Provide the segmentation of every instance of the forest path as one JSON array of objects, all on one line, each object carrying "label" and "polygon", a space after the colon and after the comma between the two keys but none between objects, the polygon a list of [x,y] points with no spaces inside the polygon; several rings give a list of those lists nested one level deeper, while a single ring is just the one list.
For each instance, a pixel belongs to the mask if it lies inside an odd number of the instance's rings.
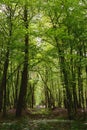
[{"label": "forest path", "polygon": [[18,119],[14,118],[15,113],[15,109],[12,109],[8,111],[8,114],[7,119],[4,119],[0,120],[0,130],[87,130],[87,126],[85,122],[81,121],[75,121],[71,120],[73,121],[68,120],[67,115],[67,110],[62,108],[56,108],[52,110],[41,108],[36,108],[32,109],[28,109],[24,110],[23,115],[22,117]]}]

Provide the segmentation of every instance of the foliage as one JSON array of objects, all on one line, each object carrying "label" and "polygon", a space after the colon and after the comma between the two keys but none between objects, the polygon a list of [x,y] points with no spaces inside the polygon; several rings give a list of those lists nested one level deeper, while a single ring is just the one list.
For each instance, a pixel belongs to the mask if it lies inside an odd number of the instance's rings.
[{"label": "foliage", "polygon": [[14,123],[7,122],[3,122],[5,123],[0,124],[0,128],[3,130],[11,130],[9,129],[14,130],[21,130],[19,129],[24,130],[33,130],[31,129],[38,130],[45,130],[43,129],[48,130],[54,130],[55,129],[64,130],[62,129],[67,130],[71,130],[69,129],[74,130],[81,130],[85,129],[86,130],[87,128],[87,126],[80,122],[73,122],[69,123],[68,121],[63,122],[65,121],[62,122],[61,120],[60,123],[57,119],[56,121],[50,120],[48,123],[48,120],[40,120],[39,122],[35,121],[37,122],[33,121],[35,122],[31,121],[30,122],[26,119],[22,119],[24,120],[13,122]]},{"label": "foliage", "polygon": [[[0,3],[0,73],[0,107],[1,105],[0,111],[6,112],[6,110],[14,106],[17,110],[17,105],[24,107],[33,107],[37,105],[41,105],[50,108],[60,107],[67,108],[69,118],[72,119],[76,116],[78,108],[82,108],[84,113],[87,105],[87,87],[86,89],[87,81],[87,59],[86,61],[87,53],[87,10],[86,5],[87,7],[87,2],[84,0],[64,0],[60,1],[56,0],[52,1],[52,0],[45,0],[40,1],[35,0],[29,1],[31,0],[1,0]],[[20,95],[22,95],[24,101],[21,103],[18,102]]]}]

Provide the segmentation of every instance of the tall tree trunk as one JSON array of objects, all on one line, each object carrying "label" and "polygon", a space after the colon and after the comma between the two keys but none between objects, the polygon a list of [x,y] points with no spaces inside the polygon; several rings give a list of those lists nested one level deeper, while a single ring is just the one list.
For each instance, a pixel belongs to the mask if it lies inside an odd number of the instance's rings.
[{"label": "tall tree trunk", "polygon": [[[9,50],[7,50],[6,54],[6,58],[4,63],[4,67],[2,79],[0,87],[0,112],[2,109],[3,106],[3,112],[5,116],[6,112],[6,85],[7,73],[9,61]],[[3,102],[3,98],[4,100],[4,105]]]},{"label": "tall tree trunk", "polygon": [[62,49],[62,45],[61,48],[58,46],[57,40],[56,40],[59,57],[60,67],[61,72],[63,76],[63,79],[66,92],[66,97],[67,105],[68,115],[69,119],[73,119],[73,108],[72,105],[73,107],[72,94],[70,85],[69,76],[70,76],[69,73],[67,66],[66,61],[64,57],[64,51]]},{"label": "tall tree trunk", "polygon": [[75,115],[76,115],[78,106],[78,100],[77,96],[76,83],[76,79],[75,70],[72,75],[72,82],[73,94],[73,101],[74,99],[73,107]]},{"label": "tall tree trunk", "polygon": [[79,49],[77,53],[80,57],[79,60],[79,62],[77,70],[78,72],[77,71],[78,75],[78,87],[79,101],[79,107],[82,108],[83,107],[84,109],[84,102],[83,89],[83,85],[82,72],[81,59],[83,55],[82,52],[82,45],[81,45],[77,48]]},{"label": "tall tree trunk", "polygon": [[[74,116],[75,116],[77,112],[78,102],[77,96],[76,85],[76,67],[75,62],[72,56],[70,59],[70,68],[71,78],[71,82],[70,82],[72,89],[73,100],[73,104]],[[70,46],[70,55],[73,55],[73,48],[71,43]],[[72,41],[71,40],[71,42],[72,42]]]},{"label": "tall tree trunk", "polygon": [[7,14],[10,14],[6,16],[7,18],[9,31],[8,29],[9,33],[9,35],[8,39],[7,48],[6,57],[5,55],[6,58],[4,64],[4,68],[2,78],[0,89],[0,112],[2,109],[3,106],[3,116],[7,115],[6,114],[6,90],[7,78],[7,74],[9,62],[9,52],[10,54],[9,46],[11,42],[12,30],[12,16],[13,18],[12,13],[12,8],[10,8],[10,5],[7,10]]},{"label": "tall tree trunk", "polygon": [[6,116],[6,86],[7,80],[6,82],[7,78],[7,74],[9,62],[9,51],[8,49],[7,54],[5,64],[4,68],[5,66],[4,70],[4,72],[3,76],[4,74],[3,80],[3,84],[2,82],[4,89],[3,93],[4,91],[4,100],[3,104],[4,102],[3,107],[3,116]]},{"label": "tall tree trunk", "polygon": [[[22,76],[20,90],[19,97],[16,110],[16,117],[20,117],[22,115],[22,111],[24,107],[25,103],[26,94],[28,81],[28,45],[29,41],[28,34],[27,32],[25,35],[25,54],[24,61],[24,65],[22,73]],[[24,11],[24,22],[26,30],[28,30],[28,11],[26,6],[25,4]]]},{"label": "tall tree trunk", "polygon": [[17,74],[15,87],[15,93],[14,104],[14,108],[16,108],[18,99],[18,91],[19,79],[19,70],[18,68]]}]

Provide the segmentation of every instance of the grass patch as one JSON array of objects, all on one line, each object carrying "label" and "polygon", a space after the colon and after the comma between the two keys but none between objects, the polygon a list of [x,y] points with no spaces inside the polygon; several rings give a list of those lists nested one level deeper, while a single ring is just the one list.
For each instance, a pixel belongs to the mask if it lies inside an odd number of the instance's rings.
[{"label": "grass patch", "polygon": [[23,118],[19,120],[4,122],[0,123],[0,130],[87,130],[87,125],[85,123],[81,122],[80,122],[65,120],[50,119],[46,119],[42,120],[41,119],[37,120],[31,120],[28,118]]}]

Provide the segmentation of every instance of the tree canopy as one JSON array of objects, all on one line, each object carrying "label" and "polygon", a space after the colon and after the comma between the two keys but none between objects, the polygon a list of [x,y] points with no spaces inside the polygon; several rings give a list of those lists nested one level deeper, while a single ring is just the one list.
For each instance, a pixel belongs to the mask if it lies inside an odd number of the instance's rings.
[{"label": "tree canopy", "polygon": [[1,0],[0,3],[0,110],[3,114],[5,116],[8,109],[12,108],[16,108],[16,116],[21,116],[23,108],[32,108],[37,105],[41,105],[47,108],[51,108],[58,107],[67,109],[69,119],[73,119],[76,115],[79,108],[81,108],[85,111],[87,104],[87,53],[87,22],[87,4],[86,0],[52,0],[45,0],[40,1],[34,0]]}]

